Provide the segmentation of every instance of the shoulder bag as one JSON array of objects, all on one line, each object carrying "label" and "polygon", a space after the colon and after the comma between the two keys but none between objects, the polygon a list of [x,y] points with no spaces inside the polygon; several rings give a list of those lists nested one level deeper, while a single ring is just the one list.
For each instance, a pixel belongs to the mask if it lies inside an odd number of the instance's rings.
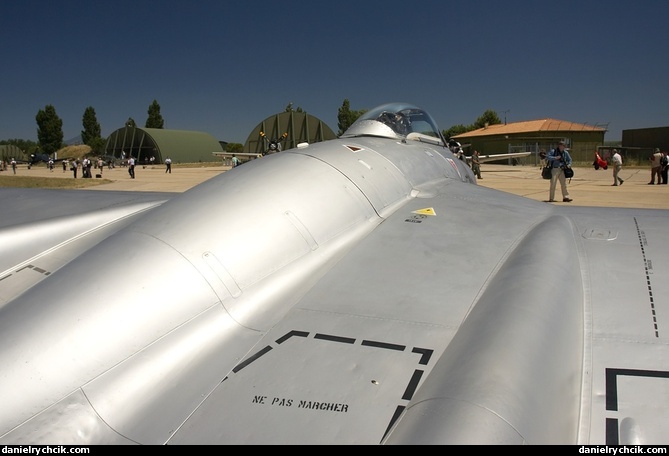
[{"label": "shoulder bag", "polygon": [[551,179],[552,175],[552,168],[549,166],[544,166],[542,169],[541,174],[544,179]]},{"label": "shoulder bag", "polygon": [[570,179],[574,176],[574,172],[572,168],[571,167],[565,166],[564,168],[563,166],[563,171],[566,178]]}]

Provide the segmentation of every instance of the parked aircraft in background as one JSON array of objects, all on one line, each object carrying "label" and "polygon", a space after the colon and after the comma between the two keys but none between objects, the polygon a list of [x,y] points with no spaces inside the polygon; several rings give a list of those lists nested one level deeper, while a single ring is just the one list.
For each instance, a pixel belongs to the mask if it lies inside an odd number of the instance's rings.
[{"label": "parked aircraft in background", "polygon": [[[532,152],[517,152],[513,153],[506,153],[496,154],[480,155],[479,160],[481,163],[501,160],[505,159],[509,159],[526,157],[532,154]],[[471,156],[467,156],[468,161],[471,161]]]},{"label": "parked aircraft in background", "polygon": [[263,139],[267,147],[263,155],[272,154],[276,153],[281,151],[282,149],[281,143],[288,137],[288,132],[283,133],[281,137],[277,139],[278,138],[273,138],[269,139],[264,132],[260,131],[260,135]]},{"label": "parked aircraft in background", "polygon": [[556,206],[479,186],[469,166],[453,155],[430,115],[416,106],[396,102],[366,112],[341,137],[272,154],[221,174],[182,194],[0,189],[3,204],[0,238],[0,444],[666,444],[669,440],[669,281],[668,210]]},{"label": "parked aircraft in background", "polygon": [[27,161],[22,161],[23,163],[27,163],[29,168],[34,165],[38,163],[43,162],[48,164],[51,159],[55,163],[61,162],[66,158],[52,158],[49,154],[36,152],[36,153],[30,155],[30,159],[26,162]]},{"label": "parked aircraft in background", "polygon": [[212,155],[226,159],[231,159],[233,155],[237,156],[238,158],[243,159],[244,162],[250,160],[262,157],[262,154],[255,153],[237,152],[212,152]]},{"label": "parked aircraft in background", "polygon": [[[479,162],[482,163],[507,159],[520,158],[529,156],[532,152],[516,152],[512,153],[505,153],[495,154],[479,155]],[[458,158],[466,160],[471,166],[471,152],[468,156],[463,149],[471,147],[471,144],[462,144],[454,140],[449,140],[448,146],[452,153]]]}]

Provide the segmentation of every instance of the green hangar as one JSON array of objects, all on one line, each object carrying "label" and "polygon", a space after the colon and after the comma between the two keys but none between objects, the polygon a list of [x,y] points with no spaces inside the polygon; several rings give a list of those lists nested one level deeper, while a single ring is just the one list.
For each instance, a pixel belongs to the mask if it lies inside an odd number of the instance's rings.
[{"label": "green hangar", "polygon": [[173,163],[190,163],[219,161],[211,152],[223,152],[223,148],[220,142],[208,133],[196,131],[158,129],[154,128],[143,128],[131,126],[126,126],[111,133],[107,140],[104,150],[105,155],[112,156],[118,159],[133,157],[141,164],[147,162],[153,157],[156,163],[162,163],[167,157],[171,158]]}]

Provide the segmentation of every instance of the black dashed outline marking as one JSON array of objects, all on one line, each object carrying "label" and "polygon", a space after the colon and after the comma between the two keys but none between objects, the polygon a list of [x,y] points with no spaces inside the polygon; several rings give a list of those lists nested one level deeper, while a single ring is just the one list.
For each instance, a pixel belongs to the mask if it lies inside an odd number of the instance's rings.
[{"label": "black dashed outline marking", "polygon": [[[410,401],[415,393],[424,373],[423,369],[415,369],[414,372],[401,397],[402,401]],[[368,340],[362,339],[361,346],[377,349],[398,351],[402,352],[406,350],[407,346],[377,341]],[[237,373],[266,354],[272,351],[273,347],[268,345],[238,364],[232,370],[233,373]],[[315,333],[313,339],[336,343],[354,344],[356,339],[348,337],[339,336],[330,334]],[[414,347],[410,353],[422,355],[418,361],[418,365],[427,365],[434,351],[428,348]],[[308,337],[311,333],[303,331],[293,330],[275,340],[279,346],[293,337]],[[396,409],[381,439],[381,442],[385,438],[389,431],[405,409],[407,405],[399,404]],[[230,378],[226,376],[221,383]]]},{"label": "black dashed outline marking", "polygon": [[638,219],[635,216],[634,220],[636,228],[645,270],[647,286],[649,296],[650,306],[654,329],[656,338],[659,338],[659,330],[653,292],[649,270],[649,260],[646,255],[646,251],[644,247],[645,239],[645,234],[639,227]]},{"label": "black dashed outline marking", "polygon": [[[618,376],[627,376],[657,378],[669,378],[669,371],[663,371],[641,370],[631,369],[607,368],[605,371],[606,397],[606,411],[618,411],[618,396],[617,385]],[[619,445],[619,427],[617,418],[606,418],[605,439],[607,445]]]}]

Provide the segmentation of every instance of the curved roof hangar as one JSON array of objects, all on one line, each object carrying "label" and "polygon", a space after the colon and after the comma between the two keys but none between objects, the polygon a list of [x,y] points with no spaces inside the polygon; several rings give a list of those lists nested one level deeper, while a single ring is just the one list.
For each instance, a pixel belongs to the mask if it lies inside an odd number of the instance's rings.
[{"label": "curved roof hangar", "polygon": [[113,132],[108,138],[105,147],[105,155],[111,155],[120,159],[125,151],[125,158],[131,156],[140,162],[148,160],[153,156],[158,163],[162,162],[169,156],[174,163],[189,163],[218,161],[211,152],[222,152],[223,148],[218,140],[207,133],[196,131],[159,129],[126,126]]}]

